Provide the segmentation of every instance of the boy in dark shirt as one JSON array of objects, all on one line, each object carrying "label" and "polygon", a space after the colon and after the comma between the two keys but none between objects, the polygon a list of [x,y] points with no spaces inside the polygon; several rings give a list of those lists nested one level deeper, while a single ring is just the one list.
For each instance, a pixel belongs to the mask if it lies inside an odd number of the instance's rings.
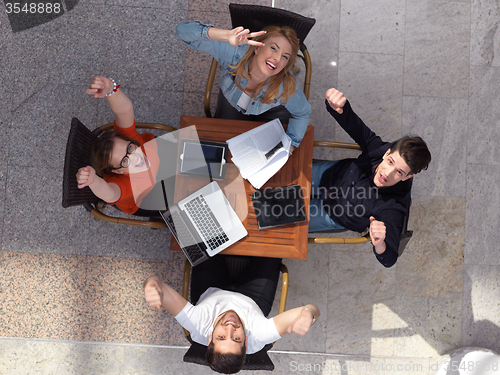
[{"label": "boy in dark shirt", "polygon": [[320,198],[311,200],[309,232],[344,228],[362,233],[368,227],[373,246],[373,251],[380,263],[389,268],[397,262],[400,235],[403,220],[408,211],[411,195],[412,176],[429,166],[431,156],[426,144],[420,137],[405,136],[396,142],[385,142],[368,128],[354,112],[343,94],[332,87],[326,94],[326,107],[329,112],[361,148],[362,152],[358,158],[335,161],[313,163],[312,180],[312,194]]}]

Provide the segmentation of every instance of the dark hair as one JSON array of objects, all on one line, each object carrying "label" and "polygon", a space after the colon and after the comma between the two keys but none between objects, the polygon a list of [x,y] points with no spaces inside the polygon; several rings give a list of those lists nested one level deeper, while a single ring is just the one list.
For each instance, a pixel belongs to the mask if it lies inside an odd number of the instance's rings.
[{"label": "dark hair", "polygon": [[137,141],[132,139],[121,136],[119,133],[113,130],[109,130],[102,133],[98,138],[96,142],[93,147],[91,157],[91,165],[95,170],[97,175],[102,176],[106,173],[111,173],[114,168],[110,163],[111,156],[112,152],[114,146],[115,138],[120,138],[134,143],[138,146],[141,145]]},{"label": "dark hair", "polygon": [[420,136],[405,136],[397,141],[391,149],[391,154],[397,151],[409,167],[412,174],[417,174],[422,170],[426,170],[431,160],[431,155],[426,143]]},{"label": "dark hair", "polygon": [[242,345],[241,349],[241,353],[237,354],[229,353],[225,354],[223,353],[215,352],[213,340],[212,339],[208,346],[206,354],[206,359],[211,369],[214,371],[225,374],[231,374],[239,372],[245,362],[246,358],[246,346]]}]

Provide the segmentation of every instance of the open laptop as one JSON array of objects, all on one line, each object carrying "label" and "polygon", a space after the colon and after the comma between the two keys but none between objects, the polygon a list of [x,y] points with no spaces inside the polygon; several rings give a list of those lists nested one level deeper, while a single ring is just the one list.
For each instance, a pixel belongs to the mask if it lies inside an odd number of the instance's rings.
[{"label": "open laptop", "polygon": [[190,262],[194,266],[206,260],[243,238],[248,234],[241,221],[217,183],[214,181],[180,201],[177,205],[159,212]]}]

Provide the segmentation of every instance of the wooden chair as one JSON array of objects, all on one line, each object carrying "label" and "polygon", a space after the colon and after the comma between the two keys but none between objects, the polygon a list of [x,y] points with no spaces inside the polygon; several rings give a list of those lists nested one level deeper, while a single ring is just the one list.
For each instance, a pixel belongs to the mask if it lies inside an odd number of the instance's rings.
[{"label": "wooden chair", "polygon": [[[65,208],[73,206],[81,205],[97,219],[113,223],[138,226],[150,228],[167,228],[166,224],[162,221],[143,220],[131,215],[130,218],[117,217],[107,215],[103,211],[107,204],[94,195],[89,187],[81,189],[77,188],[76,176],[78,169],[85,166],[90,165],[90,161],[92,148],[98,137],[102,132],[113,128],[113,123],[109,123],[91,131],[76,118],[73,117],[67,143],[63,179],[63,193],[62,206]],[[170,126],[156,123],[146,123],[136,122],[136,128],[141,129],[155,129],[169,132],[178,130]]]},{"label": "wooden chair", "polygon": [[[300,15],[286,10],[264,6],[256,5],[238,4],[230,3],[229,7],[231,18],[233,28],[240,26],[247,28],[252,31],[258,31],[267,26],[272,25],[288,26],[294,29],[300,41],[300,52],[298,56],[303,62],[305,66],[305,74],[303,92],[308,100],[309,97],[312,69],[310,56],[304,43],[306,37],[316,21],[315,19],[306,17]],[[210,105],[212,91],[218,64],[213,58],[207,82],[204,99],[204,108],[206,117],[213,117],[211,112]],[[216,113],[214,117],[223,118],[231,118],[240,119],[239,114],[225,99],[220,89]],[[228,117],[227,112],[234,117]],[[236,113],[231,113],[232,108]],[[282,117],[279,114],[274,117]],[[245,120],[249,120],[247,115]],[[267,119],[259,119],[264,121]]]},{"label": "wooden chair", "polygon": [[[359,237],[353,238],[322,237],[308,237],[308,244],[359,244],[366,243],[371,241],[369,233],[362,233]],[[413,231],[409,231],[407,227],[408,226],[409,214],[411,203],[411,201],[408,207],[408,213],[404,218],[401,234],[398,252],[398,256],[401,256],[407,244],[413,235]],[[344,149],[362,150],[357,144],[340,142],[326,141],[314,141],[313,147],[327,147]],[[348,231],[343,229],[341,230],[334,230],[322,233],[340,233]],[[318,234],[323,232],[314,232]]]},{"label": "wooden chair", "polygon": [[[274,366],[267,352],[275,343],[267,345],[257,353],[247,354],[245,363],[241,370],[265,370],[270,371],[274,370]],[[201,365],[208,366],[205,356],[208,347],[195,342],[191,339],[190,334],[186,329],[183,329],[187,339],[192,344],[183,357],[183,362],[193,363]],[[279,309],[279,313],[285,312],[286,304],[288,289],[288,271],[286,265],[282,264],[280,269],[282,276],[282,286]],[[231,256],[227,260],[231,276],[235,278],[242,272],[246,265],[246,261],[244,257]],[[189,296],[189,282],[191,270],[191,264],[186,259],[183,276],[182,295],[187,301]]]}]

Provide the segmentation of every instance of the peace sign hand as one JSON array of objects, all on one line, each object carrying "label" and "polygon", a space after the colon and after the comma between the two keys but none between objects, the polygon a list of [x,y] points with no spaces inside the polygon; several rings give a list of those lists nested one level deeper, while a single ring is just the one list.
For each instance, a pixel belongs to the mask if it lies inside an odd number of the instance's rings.
[{"label": "peace sign hand", "polygon": [[245,29],[241,25],[229,31],[228,43],[235,47],[243,44],[247,44],[257,46],[264,46],[264,43],[259,42],[248,39],[257,37],[266,33],[266,31],[260,31],[251,33],[249,29]]}]

